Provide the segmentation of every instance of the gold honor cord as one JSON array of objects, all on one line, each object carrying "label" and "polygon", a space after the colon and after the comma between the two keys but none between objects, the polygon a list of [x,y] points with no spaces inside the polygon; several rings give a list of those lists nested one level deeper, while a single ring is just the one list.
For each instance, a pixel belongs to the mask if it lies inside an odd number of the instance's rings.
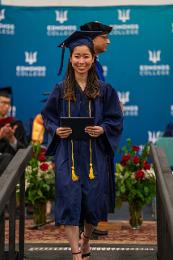
[{"label": "gold honor cord", "polygon": [[[76,175],[75,171],[74,162],[74,145],[73,140],[71,140],[71,144],[72,154],[71,152],[72,158],[72,162],[71,171],[72,177],[72,181],[74,181],[74,182],[78,180],[80,178]],[[70,103],[71,105],[70,100],[70,98],[68,101],[68,117],[71,117],[71,110]]]},{"label": "gold honor cord", "polygon": [[[78,180],[80,178],[76,175],[75,171],[74,160],[74,145],[73,140],[71,140],[72,156],[72,162],[71,171],[72,177],[72,181],[74,181],[74,182]],[[90,164],[89,179],[92,180],[95,178],[93,169],[92,158],[92,143],[91,139],[89,140],[90,144],[89,142],[90,150]],[[71,117],[70,98],[68,101],[68,117]],[[91,117],[91,102],[89,99],[89,117]]]},{"label": "gold honor cord", "polygon": [[[89,179],[92,180],[95,178],[93,169],[92,156],[92,141],[90,138],[89,142],[90,156],[90,168],[89,175]],[[91,100],[89,100],[89,117],[91,117]]]}]

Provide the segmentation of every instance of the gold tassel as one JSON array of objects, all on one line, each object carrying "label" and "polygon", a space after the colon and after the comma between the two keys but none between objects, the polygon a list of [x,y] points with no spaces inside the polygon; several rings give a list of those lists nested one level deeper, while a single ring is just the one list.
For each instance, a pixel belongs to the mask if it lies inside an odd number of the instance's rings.
[{"label": "gold tassel", "polygon": [[[78,181],[79,177],[77,176],[75,172],[74,161],[74,145],[72,140],[71,139],[71,143],[72,153],[71,151],[72,159],[72,164],[71,169],[72,181]],[[71,113],[70,102],[70,98],[68,101],[68,117],[71,117]]]},{"label": "gold tassel", "polygon": [[92,163],[90,163],[90,167],[89,178],[91,180],[95,179],[93,168]]},{"label": "gold tassel", "polygon": [[90,139],[90,165],[89,178],[91,180],[95,179],[93,168],[92,159],[92,142]]},{"label": "gold tassel", "polygon": [[74,181],[74,182],[78,180],[78,177],[75,173],[75,171],[74,166],[71,167],[72,171],[72,181]]},{"label": "gold tassel", "polygon": [[72,181],[75,181],[73,182],[78,181],[79,177],[77,176],[75,172],[74,161],[74,145],[72,139],[71,141],[72,147],[71,145],[72,149],[72,164],[71,168],[72,172],[71,171],[72,177]]}]

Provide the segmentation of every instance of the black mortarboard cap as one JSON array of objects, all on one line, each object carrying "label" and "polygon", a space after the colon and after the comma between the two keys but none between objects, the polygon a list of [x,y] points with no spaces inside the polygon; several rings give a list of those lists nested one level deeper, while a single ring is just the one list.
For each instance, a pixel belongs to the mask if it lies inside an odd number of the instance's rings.
[{"label": "black mortarboard cap", "polygon": [[92,40],[97,36],[102,34],[102,32],[100,31],[96,31],[96,30],[94,31],[76,31],[73,33],[60,44],[57,46],[62,48],[61,62],[60,67],[58,73],[58,75],[60,75],[62,71],[64,58],[65,48],[69,48],[71,51],[74,47],[82,45],[86,45],[90,47],[93,47],[93,43]]},{"label": "black mortarboard cap", "polygon": [[80,26],[81,31],[102,31],[100,32],[105,33],[109,34],[112,30],[112,27],[104,24],[100,22],[96,21],[92,22],[85,23],[85,24]]},{"label": "black mortarboard cap", "polygon": [[10,86],[6,86],[2,88],[0,88],[0,96],[9,97],[11,98],[12,94],[12,88]]}]

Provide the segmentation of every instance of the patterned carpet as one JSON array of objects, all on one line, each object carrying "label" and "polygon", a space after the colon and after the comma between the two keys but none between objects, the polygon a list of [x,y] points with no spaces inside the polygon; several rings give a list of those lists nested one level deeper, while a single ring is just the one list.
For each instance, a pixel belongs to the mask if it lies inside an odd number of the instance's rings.
[{"label": "patterned carpet", "polygon": [[[123,244],[156,245],[157,241],[156,226],[156,221],[144,221],[140,229],[136,230],[131,229],[130,225],[129,225],[128,221],[124,220],[123,221],[119,220],[114,221],[104,222],[99,223],[99,229],[108,230],[108,236],[101,236],[96,240],[91,241],[97,244],[97,243]],[[38,228],[34,228],[32,219],[26,220],[25,233],[25,242],[28,243],[67,243],[65,236],[63,227],[56,227],[53,221],[45,225]],[[8,239],[8,223],[6,223],[6,239]],[[16,230],[18,230],[18,221],[16,221]],[[17,235],[17,241],[18,239],[18,233]],[[8,220],[5,221],[8,222]]]}]

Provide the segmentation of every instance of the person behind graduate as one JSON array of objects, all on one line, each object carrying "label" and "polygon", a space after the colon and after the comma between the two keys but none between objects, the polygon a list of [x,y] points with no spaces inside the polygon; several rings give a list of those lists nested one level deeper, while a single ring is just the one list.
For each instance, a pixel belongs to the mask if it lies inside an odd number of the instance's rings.
[{"label": "person behind graduate", "polygon": [[95,58],[96,68],[96,72],[100,80],[105,81],[104,73],[103,68],[99,61],[99,54],[103,53],[107,51],[107,48],[110,43],[109,34],[112,30],[112,27],[108,25],[102,23],[98,21],[93,21],[84,24],[80,26],[80,30],[83,31],[99,31],[102,33],[98,35],[97,35],[93,38],[94,50],[96,55]]},{"label": "person behind graduate", "polygon": [[13,116],[9,115],[9,111],[11,110],[12,92],[12,88],[10,87],[2,87],[4,88],[0,88],[0,174],[3,174],[2,173],[19,148],[23,148],[27,146],[24,128],[22,122],[13,117]]},{"label": "person behind graduate", "polygon": [[[56,175],[55,182],[56,187],[55,206],[55,225],[64,225],[66,235],[70,245],[73,258],[73,260],[89,259],[90,251],[90,247],[89,242],[92,232],[97,225],[105,216],[108,212],[108,176],[107,172],[108,164],[106,158],[109,153],[114,153],[118,144],[123,128],[123,116],[116,90],[109,84],[99,80],[96,73],[95,64],[95,53],[92,38],[97,32],[86,32],[76,31],[70,36],[60,45],[64,53],[66,46],[70,51],[70,56],[65,79],[56,85],[49,97],[47,102],[41,113],[44,121],[45,128],[52,136],[47,149],[47,155],[54,155]],[[69,127],[61,127],[61,117],[94,117],[94,125],[86,127],[84,131],[88,139],[83,139],[75,140],[70,138],[73,130]],[[81,236],[80,247],[79,244],[79,224],[84,221],[84,231]]]},{"label": "person behind graduate", "polygon": [[173,122],[169,122],[166,126],[165,131],[164,129],[163,137],[173,137]]}]

